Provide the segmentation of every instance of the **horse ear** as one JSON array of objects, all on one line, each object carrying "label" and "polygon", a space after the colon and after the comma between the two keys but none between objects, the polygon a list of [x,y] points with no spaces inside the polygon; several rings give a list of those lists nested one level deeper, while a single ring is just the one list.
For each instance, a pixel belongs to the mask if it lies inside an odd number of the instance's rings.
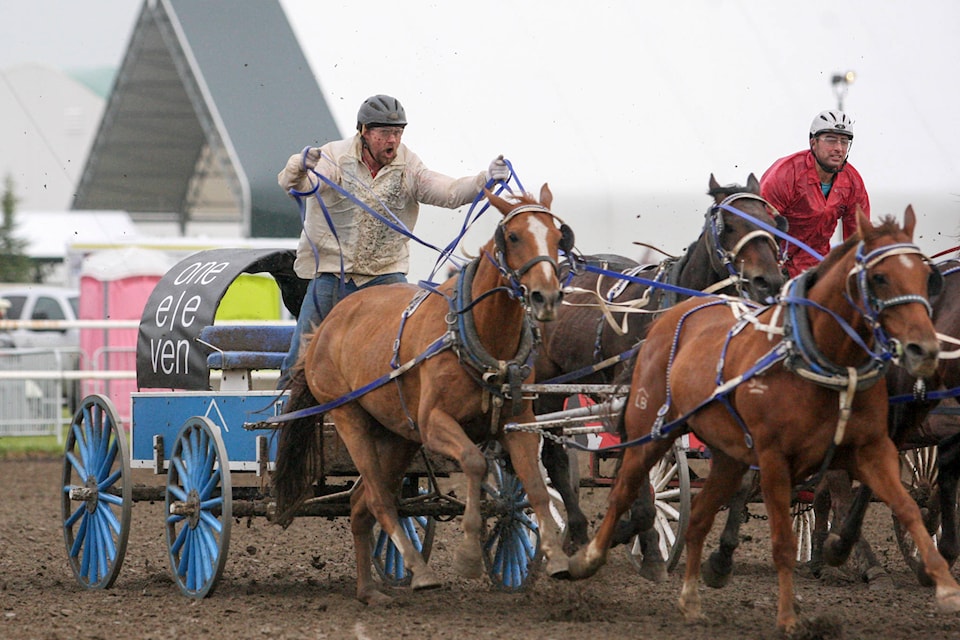
[{"label": "horse ear", "polygon": [[550,210],[551,206],[553,197],[551,192],[547,183],[544,183],[541,189],[539,199],[542,206]]},{"label": "horse ear", "polygon": [[713,173],[711,172],[708,185],[708,194],[713,194],[716,190],[720,188],[720,184],[717,182]]},{"label": "horse ear", "polygon": [[760,185],[754,173],[751,172],[748,176],[746,186],[748,192],[760,195]]},{"label": "horse ear", "polygon": [[904,214],[904,223],[903,230],[911,239],[913,238],[916,221],[916,217],[912,205],[908,205]]},{"label": "horse ear", "polygon": [[857,227],[859,235],[864,238],[867,232],[871,230],[873,227],[869,220],[864,213],[862,207],[858,204],[856,207]]},{"label": "horse ear", "polygon": [[510,204],[503,199],[493,193],[488,189],[484,188],[484,193],[489,202],[500,211],[502,215],[506,215],[512,208]]}]

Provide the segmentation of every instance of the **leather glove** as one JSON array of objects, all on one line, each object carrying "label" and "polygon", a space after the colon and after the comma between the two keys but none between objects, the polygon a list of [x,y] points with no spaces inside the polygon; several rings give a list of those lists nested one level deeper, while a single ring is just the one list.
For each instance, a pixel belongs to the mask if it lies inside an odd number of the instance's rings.
[{"label": "leather glove", "polygon": [[490,163],[487,172],[487,180],[506,181],[510,176],[510,171],[505,162],[502,153]]}]

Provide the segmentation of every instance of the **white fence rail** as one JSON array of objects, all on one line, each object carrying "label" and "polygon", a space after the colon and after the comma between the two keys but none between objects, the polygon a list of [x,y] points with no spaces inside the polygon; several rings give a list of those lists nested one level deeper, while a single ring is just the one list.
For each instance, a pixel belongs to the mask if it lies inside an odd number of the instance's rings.
[{"label": "white fence rail", "polygon": [[[101,393],[113,399],[123,422],[129,422],[129,394],[136,386],[135,346],[101,348],[88,355],[78,348],[56,348],[0,349],[0,436],[56,436],[61,443],[65,427],[71,422],[73,411],[84,396],[93,393]],[[61,330],[69,328],[96,329],[129,329],[138,327],[138,320],[29,321],[0,320],[0,331],[22,328],[37,330]]]}]

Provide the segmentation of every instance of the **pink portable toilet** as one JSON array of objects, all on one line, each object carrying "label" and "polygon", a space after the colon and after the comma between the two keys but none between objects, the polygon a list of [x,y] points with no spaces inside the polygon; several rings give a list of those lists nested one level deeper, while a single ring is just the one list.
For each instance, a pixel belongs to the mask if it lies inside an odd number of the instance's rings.
[{"label": "pink portable toilet", "polygon": [[[95,252],[83,259],[80,272],[79,320],[127,320],[135,322],[130,328],[81,328],[80,333],[80,346],[82,353],[82,369],[93,372],[90,378],[83,381],[81,392],[83,396],[93,393],[105,394],[114,404],[123,423],[129,426],[130,410],[130,393],[136,391],[135,362],[138,331],[137,326],[148,298],[156,284],[173,264],[174,260],[166,252],[132,247]],[[130,372],[130,377],[110,378],[118,372]],[[98,378],[95,372],[104,372]]]}]

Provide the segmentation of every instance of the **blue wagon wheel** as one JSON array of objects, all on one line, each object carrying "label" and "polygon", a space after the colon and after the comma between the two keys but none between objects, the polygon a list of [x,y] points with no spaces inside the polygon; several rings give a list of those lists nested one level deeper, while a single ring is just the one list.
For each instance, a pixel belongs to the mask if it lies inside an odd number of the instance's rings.
[{"label": "blue wagon wheel", "polygon": [[523,589],[535,574],[534,570],[540,562],[540,532],[538,520],[530,507],[527,495],[519,479],[507,465],[504,459],[498,456],[490,460],[487,480],[483,484],[483,492],[488,500],[492,501],[497,515],[486,528],[482,547],[485,566],[495,588],[502,591],[514,592]]},{"label": "blue wagon wheel", "polygon": [[104,396],[92,395],[83,399],[74,417],[66,440],[61,489],[61,506],[64,536],[69,563],[79,583],[88,589],[103,589],[111,586],[119,573],[124,557],[129,534],[132,503],[132,490],[127,439],[112,402]]},{"label": "blue wagon wheel", "polygon": [[[405,565],[403,557],[399,550],[377,523],[373,531],[373,564],[383,583],[392,587],[409,585],[413,576]],[[435,532],[436,520],[429,516],[418,515],[400,518],[401,525],[425,561],[429,560]],[[402,496],[424,495],[429,492],[429,487],[421,485],[427,482],[428,478],[412,478],[417,482],[415,487],[410,476],[406,476],[403,481]]]},{"label": "blue wagon wheel", "polygon": [[232,520],[232,487],[225,447],[218,427],[205,417],[193,416],[180,429],[172,450],[167,480],[166,503],[166,534],[170,560],[174,578],[184,595],[194,598],[202,598],[211,593],[220,579],[228,551]]},{"label": "blue wagon wheel", "polygon": [[[659,534],[659,552],[666,565],[667,571],[672,571],[678,564],[684,545],[684,539],[690,516],[691,497],[690,476],[686,454],[678,439],[672,448],[650,471],[650,479],[655,494],[656,518],[654,526]],[[642,565],[643,554],[638,538],[635,537],[627,547],[628,556],[633,564],[639,569]]]}]

